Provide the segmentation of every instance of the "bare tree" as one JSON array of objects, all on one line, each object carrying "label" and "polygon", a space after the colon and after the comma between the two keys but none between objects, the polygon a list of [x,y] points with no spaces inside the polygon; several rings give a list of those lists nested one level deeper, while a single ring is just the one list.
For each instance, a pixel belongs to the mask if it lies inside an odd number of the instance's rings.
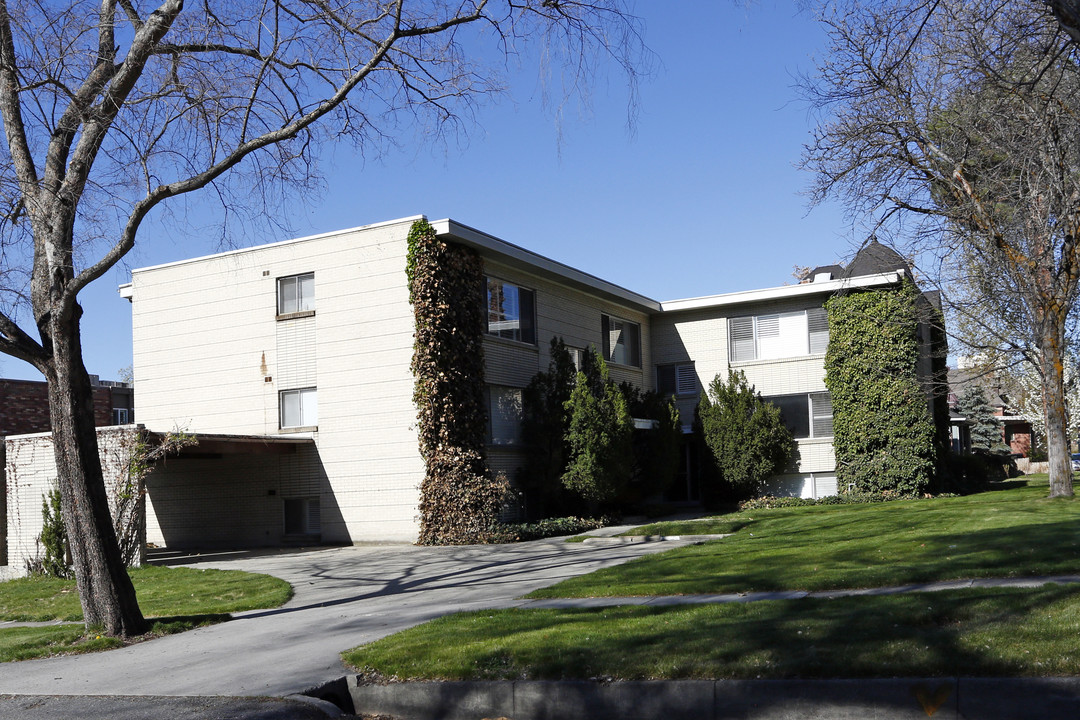
[{"label": "bare tree", "polygon": [[816,77],[805,84],[812,101],[826,114],[805,154],[805,165],[817,172],[814,198],[840,197],[852,212],[904,237],[949,291],[949,278],[963,282],[954,309],[980,330],[968,336],[985,350],[1022,355],[1036,367],[1043,382],[1052,497],[1073,495],[1065,419],[1063,361],[1080,275],[1080,73],[1072,40],[1056,17],[1039,3],[1003,0],[987,5],[954,0],[897,0],[885,3],[840,0],[824,17],[832,46]]},{"label": "bare tree", "polygon": [[204,0],[186,6],[184,0],[0,0],[0,110],[6,141],[0,148],[0,276],[5,282],[0,315],[0,351],[30,363],[47,378],[57,468],[85,620],[111,634],[140,634],[146,627],[117,548],[98,455],[89,380],[81,356],[79,292],[128,254],[148,213],[168,200],[211,186],[226,203],[270,195],[268,188],[302,187],[311,180],[316,147],[340,138],[364,147],[393,136],[399,120],[415,119],[437,129],[455,126],[479,98],[500,90],[498,59],[540,42],[545,59],[560,65],[574,92],[603,57],[613,61],[633,80],[646,56],[639,23],[618,0]]}]

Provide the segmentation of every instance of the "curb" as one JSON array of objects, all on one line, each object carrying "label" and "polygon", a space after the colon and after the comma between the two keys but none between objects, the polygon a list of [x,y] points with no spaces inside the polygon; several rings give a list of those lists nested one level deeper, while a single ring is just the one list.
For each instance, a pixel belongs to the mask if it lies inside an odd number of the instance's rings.
[{"label": "curb", "polygon": [[356,713],[412,720],[470,720],[505,717],[515,720],[709,720],[862,720],[866,718],[951,718],[969,720],[1014,720],[1027,717],[1043,720],[1072,720],[1080,715],[1080,678],[905,678],[881,679],[616,681],[517,681],[365,683],[350,675],[346,680]]}]

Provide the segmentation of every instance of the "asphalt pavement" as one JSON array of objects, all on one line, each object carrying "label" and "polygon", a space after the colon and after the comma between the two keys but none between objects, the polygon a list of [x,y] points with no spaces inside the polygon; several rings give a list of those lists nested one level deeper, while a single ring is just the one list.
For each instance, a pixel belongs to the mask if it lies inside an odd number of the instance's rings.
[{"label": "asphalt pavement", "polygon": [[692,541],[688,540],[623,543],[567,543],[561,538],[495,546],[423,547],[408,545],[381,545],[200,555],[183,559],[191,567],[239,569],[270,574],[292,583],[296,595],[281,608],[237,613],[231,621],[106,652],[9,663],[0,668],[0,695],[235,696],[289,696],[348,674],[339,656],[342,651],[455,611],[522,606],[521,595],[556,582]]}]

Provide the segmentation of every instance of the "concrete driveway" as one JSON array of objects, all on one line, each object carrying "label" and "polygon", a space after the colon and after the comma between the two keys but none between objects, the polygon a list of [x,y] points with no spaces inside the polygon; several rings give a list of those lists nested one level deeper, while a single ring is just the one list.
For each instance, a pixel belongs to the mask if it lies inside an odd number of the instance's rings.
[{"label": "concrete driveway", "polygon": [[453,611],[516,606],[521,595],[561,580],[682,544],[678,541],[610,544],[565,543],[557,538],[510,545],[433,548],[404,545],[384,545],[191,557],[190,566],[246,570],[274,575],[292,583],[296,596],[282,608],[238,614],[233,621],[102,653],[11,663],[0,666],[0,694],[91,695],[288,695],[347,674],[338,656],[342,651]]}]

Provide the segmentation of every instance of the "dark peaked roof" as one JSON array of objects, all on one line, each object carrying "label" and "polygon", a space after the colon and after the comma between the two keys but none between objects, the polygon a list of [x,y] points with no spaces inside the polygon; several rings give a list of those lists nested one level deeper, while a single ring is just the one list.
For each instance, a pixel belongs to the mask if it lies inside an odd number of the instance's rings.
[{"label": "dark peaked roof", "polygon": [[843,277],[847,278],[888,272],[900,270],[910,274],[910,266],[901,255],[891,248],[882,244],[874,239],[859,251],[844,271]]}]

